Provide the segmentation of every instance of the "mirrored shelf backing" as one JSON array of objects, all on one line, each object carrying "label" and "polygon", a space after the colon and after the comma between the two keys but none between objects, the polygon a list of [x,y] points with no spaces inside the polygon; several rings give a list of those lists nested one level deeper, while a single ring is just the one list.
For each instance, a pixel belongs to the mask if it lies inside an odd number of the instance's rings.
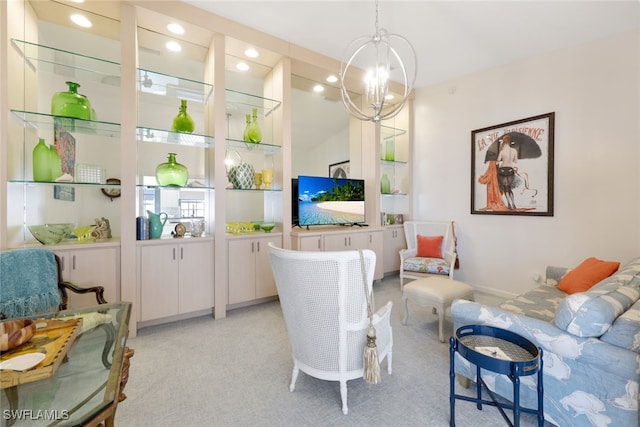
[{"label": "mirrored shelf backing", "polygon": [[226,89],[226,112],[232,114],[236,112],[248,113],[245,107],[256,108],[262,111],[262,116],[267,117],[282,104],[280,101],[275,100],[258,96],[237,91],[230,89]]},{"label": "mirrored shelf backing", "polygon": [[29,126],[36,129],[54,129],[54,124],[57,120],[61,122],[68,132],[72,133],[83,133],[81,134],[104,136],[114,138],[120,137],[120,124],[116,123],[104,122],[57,116],[46,114],[12,109],[11,113],[23,122],[25,127]]},{"label": "mirrored shelf backing", "polygon": [[138,91],[153,94],[206,104],[209,100],[213,91],[213,85],[179,77],[143,69],[137,69],[137,74]]},{"label": "mirrored shelf backing", "polygon": [[172,144],[208,148],[214,144],[214,137],[206,135],[180,132],[176,132],[165,130],[146,127],[137,127],[137,137],[138,141]]},{"label": "mirrored shelf backing", "polygon": [[231,149],[236,149],[248,151],[253,151],[262,152],[266,154],[275,154],[281,150],[281,146],[277,145],[262,143],[255,143],[234,139],[227,139],[227,147]]},{"label": "mirrored shelf backing", "polygon": [[13,45],[30,65],[35,71],[41,70],[64,76],[77,82],[84,82],[91,81],[119,87],[121,71],[119,63],[105,60],[51,47],[16,39],[10,39]]}]

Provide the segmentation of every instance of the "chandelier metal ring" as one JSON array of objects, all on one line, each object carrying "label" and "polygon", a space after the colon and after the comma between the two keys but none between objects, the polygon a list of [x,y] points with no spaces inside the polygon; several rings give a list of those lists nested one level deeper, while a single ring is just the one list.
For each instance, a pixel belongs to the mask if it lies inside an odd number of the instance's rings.
[{"label": "chandelier metal ring", "polygon": [[[340,76],[340,83],[342,100],[349,113],[360,120],[377,122],[381,120],[391,118],[398,114],[411,94],[417,75],[417,57],[414,47],[406,38],[397,34],[390,34],[384,29],[378,29],[378,9],[376,0],[376,19],[374,36],[362,36],[355,39],[349,44],[341,61]],[[363,57],[366,49],[373,50],[375,59],[373,64],[367,64],[364,80],[365,86],[363,107],[355,103],[347,88],[347,82],[350,69],[357,68],[356,64],[364,62]],[[402,99],[392,104],[388,101],[391,63],[393,59],[397,64],[403,80],[397,83],[403,84]],[[405,63],[400,56],[399,49],[401,43],[404,51],[410,53],[413,67],[413,72],[410,77]],[[360,76],[362,70],[356,70],[354,74]]]}]

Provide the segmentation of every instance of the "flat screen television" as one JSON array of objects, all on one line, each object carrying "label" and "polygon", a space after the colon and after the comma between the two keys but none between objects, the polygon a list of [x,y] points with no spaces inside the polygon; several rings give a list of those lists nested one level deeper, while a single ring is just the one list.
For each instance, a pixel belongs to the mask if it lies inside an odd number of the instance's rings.
[{"label": "flat screen television", "polygon": [[326,225],[348,225],[365,224],[365,180],[359,179],[308,176],[298,176],[297,183],[297,217],[299,226]]}]

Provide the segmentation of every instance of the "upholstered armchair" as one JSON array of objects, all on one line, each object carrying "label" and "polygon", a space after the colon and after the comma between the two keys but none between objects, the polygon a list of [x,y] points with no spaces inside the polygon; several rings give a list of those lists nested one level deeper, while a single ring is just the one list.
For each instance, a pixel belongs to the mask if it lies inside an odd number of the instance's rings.
[{"label": "upholstered armchair", "polygon": [[[271,264],[290,341],[293,355],[293,368],[290,391],[294,391],[296,379],[300,370],[315,378],[331,381],[339,381],[343,413],[348,414],[347,397],[347,381],[363,377],[363,358],[369,321],[359,251],[323,252],[305,252],[284,250],[269,244]],[[388,374],[392,373],[392,330],[390,324],[391,300],[373,314],[373,323],[376,330],[376,343],[380,363],[386,357]],[[363,250],[366,269],[366,287],[371,293],[376,260],[375,253],[369,250]]]},{"label": "upholstered armchair", "polygon": [[[83,288],[62,280],[60,259],[53,251],[43,248],[30,248],[9,250],[0,252],[0,319],[7,319],[36,316],[39,314],[68,309],[68,291],[81,294],[88,293],[95,293],[97,305],[107,303],[103,295],[105,289],[101,286]],[[116,333],[108,314],[98,314],[90,319],[83,319],[83,332],[98,327],[103,328],[108,337],[102,356],[103,364],[107,367],[112,366],[107,357],[114,342]]]},{"label": "upholstered armchair", "polygon": [[457,258],[453,223],[449,221],[405,221],[404,226],[407,248],[400,251],[400,278],[401,290],[404,285],[404,278],[417,279],[432,276],[448,277],[453,280],[455,262]]}]

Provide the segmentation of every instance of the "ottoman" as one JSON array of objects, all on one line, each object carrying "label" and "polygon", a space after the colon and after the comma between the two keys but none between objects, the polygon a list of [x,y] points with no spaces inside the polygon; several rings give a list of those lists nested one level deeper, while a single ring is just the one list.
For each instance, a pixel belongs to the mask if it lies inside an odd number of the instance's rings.
[{"label": "ottoman", "polygon": [[464,283],[444,277],[437,277],[433,276],[412,281],[403,286],[403,292],[404,316],[402,322],[405,326],[409,316],[407,301],[410,299],[418,305],[434,307],[437,312],[439,320],[439,338],[440,342],[444,342],[443,329],[443,322],[446,309],[450,307],[453,300],[458,299],[474,300],[474,296],[472,287]]}]

